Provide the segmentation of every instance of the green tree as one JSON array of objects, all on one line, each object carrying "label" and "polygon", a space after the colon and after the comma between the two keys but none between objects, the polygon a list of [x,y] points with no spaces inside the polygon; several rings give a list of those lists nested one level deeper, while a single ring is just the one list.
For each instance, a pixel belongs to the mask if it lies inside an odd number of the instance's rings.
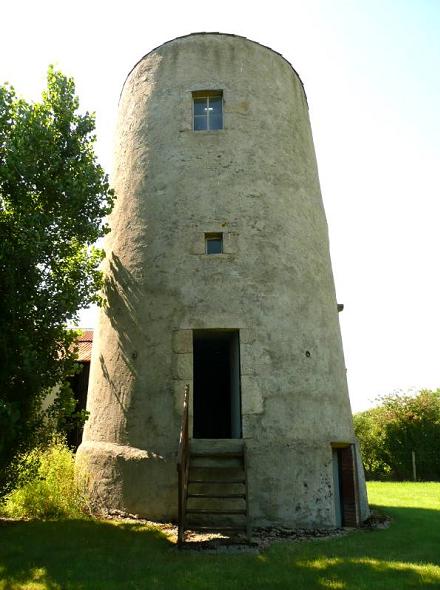
[{"label": "green tree", "polygon": [[355,431],[360,443],[366,474],[369,479],[388,477],[399,480],[412,480],[412,451],[416,453],[417,477],[422,480],[440,480],[440,463],[438,459],[440,455],[440,391],[422,390],[415,396],[393,394],[381,397],[379,407],[354,415]]},{"label": "green tree", "polygon": [[[41,400],[48,390],[74,371],[74,356],[71,347],[77,333],[66,328],[67,324],[77,319],[78,309],[98,301],[102,278],[99,267],[104,253],[92,245],[109,230],[103,219],[112,209],[114,197],[103,169],[98,165],[94,151],[94,118],[90,113],[78,114],[79,103],[73,80],[50,67],[48,71],[47,86],[39,102],[31,103],[19,98],[10,85],[0,86],[0,490],[5,488],[8,478],[8,468],[15,454],[29,449],[41,423]],[[68,396],[63,388],[59,405],[69,405]]]},{"label": "green tree", "polygon": [[381,479],[389,477],[391,473],[391,468],[388,462],[388,456],[385,451],[384,438],[385,434],[384,425],[384,412],[382,407],[377,407],[354,415],[353,420],[355,432],[360,444],[362,459],[366,475],[368,479]]}]

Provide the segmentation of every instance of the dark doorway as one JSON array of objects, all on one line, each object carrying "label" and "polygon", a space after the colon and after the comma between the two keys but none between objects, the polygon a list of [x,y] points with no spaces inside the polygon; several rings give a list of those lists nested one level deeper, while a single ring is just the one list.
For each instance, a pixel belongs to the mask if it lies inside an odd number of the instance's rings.
[{"label": "dark doorway", "polygon": [[354,445],[347,445],[342,447],[336,447],[332,448],[333,458],[334,496],[335,502],[336,526],[345,526],[354,527],[359,525],[357,490],[357,481],[356,477]]},{"label": "dark doorway", "polygon": [[207,330],[201,330],[193,332],[193,347],[194,365],[193,369],[194,389],[193,418],[193,438],[207,438],[211,439],[226,438],[241,438],[240,364],[239,357],[239,331]]},{"label": "dark doorway", "polygon": [[[90,362],[80,362],[81,370],[72,377],[68,378],[75,400],[76,400],[75,413],[78,413],[86,409],[90,366]],[[68,446],[76,451],[82,441],[83,429],[83,424],[78,422],[77,420],[72,420],[66,425],[67,433],[66,435]]]}]

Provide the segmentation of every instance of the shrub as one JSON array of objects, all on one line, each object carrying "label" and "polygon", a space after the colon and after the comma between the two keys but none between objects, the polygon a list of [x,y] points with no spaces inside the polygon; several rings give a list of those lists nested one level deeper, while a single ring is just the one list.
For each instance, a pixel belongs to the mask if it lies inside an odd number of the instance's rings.
[{"label": "shrub", "polygon": [[362,459],[366,477],[370,480],[377,480],[390,479],[392,470],[386,450],[386,446],[383,409],[378,407],[353,415],[354,430],[359,441]]},{"label": "shrub", "polygon": [[440,464],[438,460],[440,453],[440,391],[421,390],[416,396],[393,394],[381,397],[379,406],[355,415],[354,420],[355,433],[359,440],[367,479],[380,479],[407,480],[412,479],[412,452],[415,452],[417,468],[417,479],[424,481],[440,481]]},{"label": "shrub", "polygon": [[58,518],[80,518],[85,516],[88,511],[87,501],[81,479],[75,476],[74,455],[61,437],[57,436],[46,447],[38,447],[18,458],[15,465],[18,475],[18,482],[15,488],[4,498],[2,512],[7,516],[17,518],[53,519]]}]

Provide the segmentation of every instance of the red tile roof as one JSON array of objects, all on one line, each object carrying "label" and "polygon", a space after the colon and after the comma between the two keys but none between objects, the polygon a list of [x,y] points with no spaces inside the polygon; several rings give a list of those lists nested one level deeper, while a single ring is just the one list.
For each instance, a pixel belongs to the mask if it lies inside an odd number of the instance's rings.
[{"label": "red tile roof", "polygon": [[90,362],[91,358],[92,345],[93,341],[93,330],[83,330],[82,335],[77,339],[78,351],[78,361],[83,362]]}]

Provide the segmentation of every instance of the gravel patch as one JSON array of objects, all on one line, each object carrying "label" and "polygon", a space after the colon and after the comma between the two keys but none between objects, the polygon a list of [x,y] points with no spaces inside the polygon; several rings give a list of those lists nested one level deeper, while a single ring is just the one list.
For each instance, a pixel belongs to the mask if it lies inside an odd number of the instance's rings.
[{"label": "gravel patch", "polygon": [[[290,529],[282,527],[272,527],[262,528],[252,528],[251,543],[248,543],[244,535],[229,536],[218,532],[202,532],[187,530],[185,534],[185,542],[181,550],[214,553],[258,553],[273,544],[279,542],[301,542],[340,537],[346,535],[351,529],[344,528],[332,529],[319,528],[315,529]],[[168,536],[171,541],[177,544],[177,525],[170,523],[161,523],[143,519],[135,515],[126,513],[116,510],[112,510],[104,517],[110,520],[124,521],[143,524],[159,529]]]}]

